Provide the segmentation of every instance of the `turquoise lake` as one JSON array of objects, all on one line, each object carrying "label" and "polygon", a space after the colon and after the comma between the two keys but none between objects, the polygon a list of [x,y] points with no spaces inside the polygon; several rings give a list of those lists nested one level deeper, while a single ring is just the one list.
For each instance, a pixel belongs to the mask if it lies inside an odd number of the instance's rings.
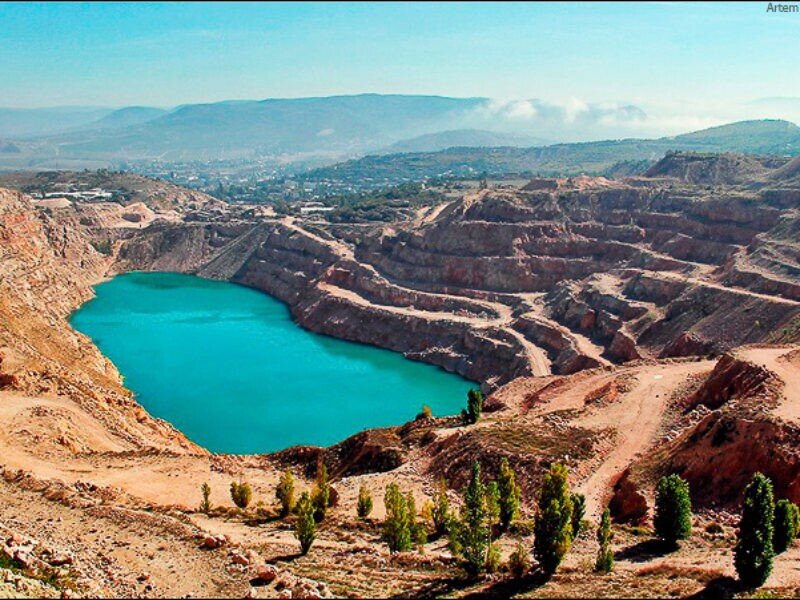
[{"label": "turquoise lake", "polygon": [[274,451],[298,444],[330,445],[366,428],[401,424],[414,418],[425,404],[438,416],[457,414],[465,406],[467,390],[477,385],[433,366],[409,360],[398,353],[339,340],[306,331],[294,323],[286,306],[268,295],[235,284],[170,273],[128,273],[96,286],[96,297],[80,308],[70,319],[73,327],[89,336],[120,370],[126,385],[149,412],[172,423],[195,442],[217,453],[258,453]]}]

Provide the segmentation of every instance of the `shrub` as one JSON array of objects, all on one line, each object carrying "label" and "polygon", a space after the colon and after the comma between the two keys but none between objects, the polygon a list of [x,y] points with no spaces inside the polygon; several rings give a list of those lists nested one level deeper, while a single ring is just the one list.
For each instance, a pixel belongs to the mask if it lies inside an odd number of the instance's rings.
[{"label": "shrub", "polygon": [[756,473],[745,491],[742,513],[739,526],[738,540],[735,549],[734,563],[740,579],[745,585],[760,586],[765,582],[771,572],[774,555],[773,539],[774,506],[772,482],[761,473]]},{"label": "shrub", "polygon": [[677,545],[678,540],[686,539],[691,535],[692,527],[691,521],[692,517],[690,496],[688,483],[677,474],[662,477],[657,486],[655,507],[654,526],[656,535],[672,546]]},{"label": "shrub", "polygon": [[499,500],[500,506],[500,524],[503,531],[507,530],[511,523],[518,517],[520,502],[520,489],[515,480],[515,472],[510,466],[507,458],[503,457],[500,463],[498,478],[497,479],[500,496]]},{"label": "shrub", "polygon": [[486,554],[486,558],[484,567],[487,573],[497,573],[499,570],[501,562],[501,554],[499,545],[496,543],[491,543],[488,547]]},{"label": "shrub", "polygon": [[383,538],[392,553],[408,551],[413,547],[413,533],[411,525],[411,519],[407,498],[401,493],[397,484],[392,483],[387,486],[384,498],[384,502],[386,509],[386,516],[384,524]]},{"label": "shrub", "polygon": [[613,570],[614,562],[614,556],[611,550],[610,545],[613,535],[611,528],[610,510],[606,508],[602,515],[600,524],[597,533],[597,537],[599,545],[599,549],[596,561],[595,568],[598,572],[609,573]]},{"label": "shrub", "polygon": [[422,408],[421,412],[417,415],[416,419],[430,419],[433,417],[431,408],[427,405],[423,405]]},{"label": "shrub", "polygon": [[408,525],[412,541],[417,547],[420,553],[424,553],[424,546],[427,541],[427,532],[424,524],[418,521],[417,516],[415,500],[412,493],[409,491],[406,495],[406,502],[408,517]]},{"label": "shrub", "polygon": [[472,389],[468,391],[466,418],[468,423],[473,424],[477,422],[480,418],[483,410],[484,398],[482,392],[476,389]]},{"label": "shrub", "polygon": [[724,529],[718,522],[713,522],[708,524],[705,528],[706,533],[713,535],[720,535],[724,533]]},{"label": "shrub", "polygon": [[201,485],[202,500],[200,506],[200,511],[207,514],[211,511],[210,497],[211,489],[209,484],[206,482]]},{"label": "shrub", "polygon": [[513,576],[518,579],[522,578],[530,569],[531,565],[531,560],[530,555],[525,545],[520,542],[518,542],[515,549],[509,557],[508,567]]},{"label": "shrub", "polygon": [[773,528],[774,528],[773,546],[776,554],[780,554],[787,550],[798,535],[798,527],[800,527],[800,510],[798,506],[786,499],[779,500],[775,507]]},{"label": "shrub", "polygon": [[357,505],[357,514],[360,519],[367,519],[373,508],[373,501],[370,493],[366,486],[362,485],[359,490]]},{"label": "shrub", "polygon": [[580,493],[573,493],[571,496],[573,506],[573,510],[571,522],[573,535],[573,538],[577,537],[581,531],[585,514],[586,503],[585,496]]},{"label": "shrub", "polygon": [[434,496],[431,511],[431,519],[433,523],[435,531],[437,535],[444,535],[447,531],[449,524],[452,519],[452,515],[449,500],[447,494],[447,486],[446,481],[443,476],[439,482],[438,488]]},{"label": "shrub", "polygon": [[295,526],[294,534],[300,543],[301,547],[301,552],[303,555],[307,554],[315,539],[316,531],[316,522],[315,517],[316,509],[312,500],[308,493],[304,492],[297,503],[297,511],[298,517]]},{"label": "shrub", "polygon": [[282,518],[288,516],[293,509],[295,504],[294,495],[294,478],[290,470],[287,469],[282,475],[276,489],[276,497],[281,505],[281,510],[280,515]]},{"label": "shrub", "polygon": [[330,505],[330,488],[327,468],[323,463],[319,463],[317,471],[317,476],[311,494],[311,499],[315,509],[315,518],[318,523],[323,520]]},{"label": "shrub", "polygon": [[231,498],[236,506],[241,509],[245,509],[250,504],[252,497],[252,490],[249,484],[245,482],[235,482],[231,482],[230,489]]},{"label": "shrub", "polygon": [[553,464],[548,474],[544,478],[538,501],[539,512],[535,522],[534,555],[546,574],[553,574],[563,558],[571,547],[573,539],[572,528],[572,516],[573,508],[569,490],[567,469],[563,464]]}]

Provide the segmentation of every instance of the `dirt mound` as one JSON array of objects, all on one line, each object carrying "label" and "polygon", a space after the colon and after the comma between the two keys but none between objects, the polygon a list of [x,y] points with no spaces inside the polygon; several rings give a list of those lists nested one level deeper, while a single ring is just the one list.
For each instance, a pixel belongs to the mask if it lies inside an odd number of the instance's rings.
[{"label": "dirt mound", "polygon": [[751,155],[733,154],[705,154],[681,152],[669,152],[663,158],[645,172],[644,177],[652,178],[665,177],[674,178],[682,182],[699,185],[734,185],[750,181],[771,171],[766,165],[771,164],[770,159],[763,159]]}]

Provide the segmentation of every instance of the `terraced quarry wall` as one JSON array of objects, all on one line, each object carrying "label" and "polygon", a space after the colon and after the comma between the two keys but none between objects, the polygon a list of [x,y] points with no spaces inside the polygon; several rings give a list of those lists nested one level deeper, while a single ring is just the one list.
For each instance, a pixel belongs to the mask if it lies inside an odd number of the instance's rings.
[{"label": "terraced quarry wall", "polygon": [[291,218],[263,222],[162,224],[137,233],[121,244],[116,268],[179,270],[230,280],[260,289],[288,303],[298,323],[312,330],[355,341],[378,345],[439,365],[492,387],[526,374],[570,373],[586,368],[640,358],[720,353],[738,345],[769,340],[800,315],[799,251],[794,237],[800,217],[789,192],[761,192],[741,187],[714,188],[639,178],[620,181],[586,179],[548,191],[483,191],[447,205],[428,220],[365,228],[356,233],[334,226],[310,229]]}]

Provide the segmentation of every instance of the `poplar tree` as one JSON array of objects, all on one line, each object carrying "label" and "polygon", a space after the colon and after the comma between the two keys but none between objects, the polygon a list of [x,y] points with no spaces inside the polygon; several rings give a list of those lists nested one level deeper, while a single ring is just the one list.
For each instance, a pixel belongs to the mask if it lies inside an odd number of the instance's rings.
[{"label": "poplar tree", "polygon": [[776,503],[774,518],[774,529],[773,544],[776,554],[782,553],[788,549],[800,531],[800,510],[798,506],[786,499],[782,499]]},{"label": "poplar tree", "polygon": [[295,502],[294,497],[294,478],[290,470],[287,469],[282,475],[276,489],[276,497],[281,505],[281,511],[280,516],[283,518],[289,515],[292,510],[293,510]]},{"label": "poplar tree", "polygon": [[315,539],[316,533],[316,525],[315,514],[316,510],[311,498],[307,492],[303,492],[297,504],[297,509],[298,517],[295,526],[294,534],[300,543],[301,547],[301,552],[303,555],[307,554]]},{"label": "poplar tree", "polygon": [[510,466],[507,458],[503,457],[500,463],[499,472],[497,480],[500,496],[500,520],[501,530],[506,531],[509,526],[518,516],[520,503],[520,489],[515,480],[515,473]]},{"label": "poplar tree", "polygon": [[611,530],[611,525],[610,510],[606,508],[602,515],[600,524],[597,533],[599,548],[595,567],[598,572],[607,573],[613,571],[614,559],[613,551],[611,551],[610,544],[613,534]]},{"label": "poplar tree", "polygon": [[436,534],[440,536],[446,533],[451,522],[452,516],[449,499],[447,493],[447,486],[446,481],[443,476],[439,481],[438,488],[434,496],[431,511],[431,516]]},{"label": "poplar tree", "polygon": [[387,544],[391,553],[409,551],[413,545],[413,535],[407,498],[401,493],[397,483],[390,483],[386,488],[384,499],[386,510],[386,517],[384,522],[383,539]]},{"label": "poplar tree", "polygon": [[774,503],[772,482],[761,473],[756,473],[745,491],[737,543],[734,552],[734,564],[740,579],[745,585],[760,586],[765,582],[772,570],[774,554],[773,541]]},{"label": "poplar tree", "polygon": [[569,490],[567,467],[557,463],[552,465],[548,474],[544,477],[538,501],[539,512],[534,525],[534,555],[546,574],[553,574],[564,557],[571,547],[573,539],[572,524],[573,505]]},{"label": "poplar tree", "polygon": [[679,540],[687,539],[691,535],[692,527],[692,516],[688,482],[676,474],[660,478],[656,491],[654,526],[656,534],[671,546],[676,546]]},{"label": "poplar tree", "polygon": [[464,505],[462,509],[460,521],[456,531],[457,542],[456,546],[464,560],[465,568],[470,575],[476,575],[485,565],[490,538],[490,531],[487,523],[486,498],[486,488],[482,482],[480,465],[477,461],[473,463],[470,481],[464,493]]},{"label": "poplar tree", "polygon": [[360,519],[367,519],[373,508],[373,501],[370,493],[366,486],[362,485],[359,490],[357,505],[357,513]]},{"label": "poplar tree", "polygon": [[330,503],[330,488],[327,468],[324,463],[320,462],[318,466],[317,475],[314,486],[312,489],[311,497],[315,510],[315,518],[317,522],[323,521]]}]

